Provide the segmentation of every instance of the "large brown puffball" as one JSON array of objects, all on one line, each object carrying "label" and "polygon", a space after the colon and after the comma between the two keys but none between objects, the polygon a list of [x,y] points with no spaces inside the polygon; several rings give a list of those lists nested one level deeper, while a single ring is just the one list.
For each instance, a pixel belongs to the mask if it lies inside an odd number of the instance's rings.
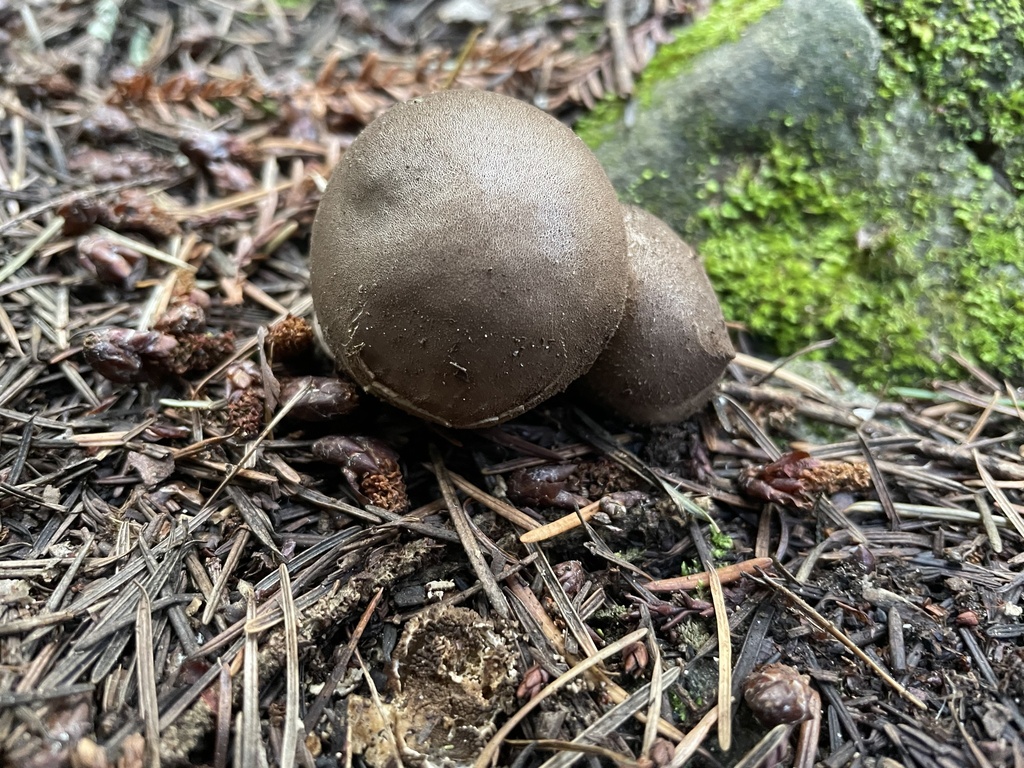
[{"label": "large brown puffball", "polygon": [[590,372],[579,381],[579,388],[598,404],[611,409],[631,422],[649,425],[676,422],[692,414],[708,401],[734,352],[716,296],[697,254],[664,221],[634,206],[622,206],[627,233],[630,275],[626,312],[617,332]]},{"label": "large brown puffball", "polygon": [[568,128],[536,107],[488,91],[443,91],[393,107],[363,130],[334,170],[313,223],[311,254],[311,293],[324,338],[341,365],[369,392],[424,418],[452,427],[483,427],[513,417],[563,389],[589,369],[614,332],[622,315],[628,277],[625,230],[615,192],[594,155]]}]

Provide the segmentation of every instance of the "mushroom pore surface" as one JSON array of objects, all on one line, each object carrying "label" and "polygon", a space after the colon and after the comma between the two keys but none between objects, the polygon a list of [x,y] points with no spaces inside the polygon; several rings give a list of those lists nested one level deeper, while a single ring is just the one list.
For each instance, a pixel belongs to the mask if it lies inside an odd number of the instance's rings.
[{"label": "mushroom pore surface", "polygon": [[631,422],[649,425],[676,422],[692,414],[707,402],[734,352],[715,292],[696,253],[662,220],[635,206],[622,206],[628,241],[630,276],[629,298],[619,329],[589,373],[580,380],[579,388],[599,405],[610,408]]},{"label": "mushroom pore surface", "polygon": [[416,415],[453,427],[481,427],[509,419],[563,389],[589,369],[617,327],[622,314],[627,283],[625,230],[615,192],[594,155],[568,128],[536,108],[507,97],[483,91],[445,91],[393,107],[364,129],[339,162],[325,191],[312,230],[311,281],[314,306],[326,341],[343,367],[368,391]]}]

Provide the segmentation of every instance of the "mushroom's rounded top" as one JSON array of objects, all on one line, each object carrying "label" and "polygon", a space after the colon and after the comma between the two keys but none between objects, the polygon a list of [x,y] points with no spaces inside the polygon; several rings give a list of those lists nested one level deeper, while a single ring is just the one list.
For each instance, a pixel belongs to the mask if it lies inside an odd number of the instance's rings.
[{"label": "mushroom's rounded top", "polygon": [[614,190],[593,154],[568,128],[536,108],[507,97],[480,91],[446,91],[394,106],[362,131],[334,170],[312,226],[311,281],[315,309],[326,340],[344,369],[369,392],[425,418],[454,427],[485,427],[518,414],[568,386],[590,367],[620,322],[627,286],[625,228]]},{"label": "mushroom's rounded top", "polygon": [[687,417],[707,402],[734,352],[716,295],[697,254],[664,221],[635,206],[622,206],[627,235],[630,273],[629,296],[621,326],[589,373],[580,380],[579,388],[602,406],[613,409],[631,422],[646,424],[672,423]]}]

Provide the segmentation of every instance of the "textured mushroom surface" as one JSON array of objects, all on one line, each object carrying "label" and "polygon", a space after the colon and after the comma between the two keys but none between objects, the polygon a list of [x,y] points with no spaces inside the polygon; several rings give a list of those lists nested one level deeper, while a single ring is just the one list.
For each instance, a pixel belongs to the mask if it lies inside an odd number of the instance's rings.
[{"label": "textured mushroom surface", "polygon": [[624,307],[627,278],[625,229],[614,190],[593,154],[568,128],[536,108],[507,97],[480,91],[445,91],[395,106],[363,130],[334,170],[312,226],[311,281],[315,308],[324,336],[340,364],[368,391],[406,410],[451,427],[480,427],[513,417],[563,389],[589,369],[617,327]]},{"label": "textured mushroom surface", "polygon": [[625,314],[616,334],[589,373],[580,380],[579,388],[595,401],[635,423],[650,424],[671,423],[689,416],[707,402],[734,352],[715,292],[696,253],[665,222],[635,206],[622,206],[629,248],[630,285]]}]

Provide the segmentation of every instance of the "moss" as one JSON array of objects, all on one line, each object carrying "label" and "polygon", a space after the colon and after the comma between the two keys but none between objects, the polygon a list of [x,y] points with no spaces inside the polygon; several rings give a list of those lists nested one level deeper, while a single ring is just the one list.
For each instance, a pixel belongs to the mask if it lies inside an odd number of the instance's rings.
[{"label": "moss", "polygon": [[[673,77],[689,68],[699,54],[738,39],[746,28],[771,10],[781,5],[782,0],[719,0],[711,6],[707,15],[698,21],[679,30],[674,41],[661,47],[643,72],[636,85],[635,97],[642,103],[649,103],[653,85],[664,79]],[[575,127],[576,132],[591,148],[595,148],[612,136],[624,114],[625,101],[609,94],[587,115],[579,120]]]},{"label": "moss", "polygon": [[677,722],[685,724],[689,716],[689,708],[679,694],[670,688],[667,692],[669,700],[673,713],[676,717]]},{"label": "moss", "polygon": [[[727,317],[745,324],[754,334],[770,340],[786,355],[826,336],[836,339],[827,357],[847,362],[858,379],[876,386],[917,381],[938,375],[957,375],[948,353],[956,351],[1000,372],[1019,371],[1024,357],[1024,294],[1019,281],[1007,278],[1024,270],[1024,215],[1008,222],[986,211],[980,198],[957,201],[950,224],[956,246],[937,247],[929,239],[935,212],[949,205],[930,177],[922,174],[899,201],[892,189],[858,187],[840,171],[815,162],[807,144],[813,140],[807,133],[797,132],[786,137],[776,137],[764,157],[747,159],[726,181],[708,180],[701,195],[706,205],[691,219],[688,235],[702,242],[702,253]],[[943,317],[947,324],[941,335],[935,331],[935,317]],[[985,180],[985,168],[973,168],[979,184]]]},{"label": "moss", "polygon": [[1024,259],[1024,231],[1019,223],[1009,228],[990,219],[972,238],[967,258],[958,259],[954,280],[949,289],[949,300],[956,300],[963,309],[961,316],[956,318],[950,333],[965,340],[978,359],[1002,371],[1012,371],[1019,375],[1024,357],[1024,294],[1020,287],[1019,275]]},{"label": "moss", "polygon": [[638,205],[642,204],[647,199],[647,195],[641,193],[641,189],[650,182],[656,179],[663,181],[669,180],[670,174],[666,171],[655,171],[649,168],[645,168],[636,179],[634,179],[620,197],[623,202]]},{"label": "moss", "polygon": [[938,116],[960,141],[974,146],[981,156],[1001,167],[1018,192],[1024,191],[1024,64],[1021,60],[1020,51],[1024,36],[1024,10],[1018,0],[867,0],[866,8],[874,23],[889,39],[887,53],[892,63],[912,80]]},{"label": "moss", "polygon": [[709,641],[711,637],[704,625],[698,621],[690,619],[678,624],[677,631],[678,640],[676,646],[685,651],[699,648]]},{"label": "moss", "polygon": [[579,119],[574,126],[575,133],[592,149],[599,146],[609,139],[617,132],[624,110],[624,102],[613,94],[609,93],[602,100],[598,102],[590,112]]},{"label": "moss", "polygon": [[744,323],[756,335],[772,339],[782,352],[792,352],[820,338],[823,330],[833,336],[845,319],[861,314],[862,282],[855,273],[857,232],[866,200],[854,194],[842,200],[836,190],[837,181],[830,173],[813,167],[797,140],[789,145],[777,139],[765,157],[746,160],[724,184],[712,179],[705,187],[706,206],[698,212],[689,235],[703,241],[702,250],[709,274],[719,291],[726,316]]},{"label": "moss", "polygon": [[712,549],[712,555],[715,560],[720,560],[733,549],[734,544],[732,538],[720,530],[711,530],[710,537]]}]

